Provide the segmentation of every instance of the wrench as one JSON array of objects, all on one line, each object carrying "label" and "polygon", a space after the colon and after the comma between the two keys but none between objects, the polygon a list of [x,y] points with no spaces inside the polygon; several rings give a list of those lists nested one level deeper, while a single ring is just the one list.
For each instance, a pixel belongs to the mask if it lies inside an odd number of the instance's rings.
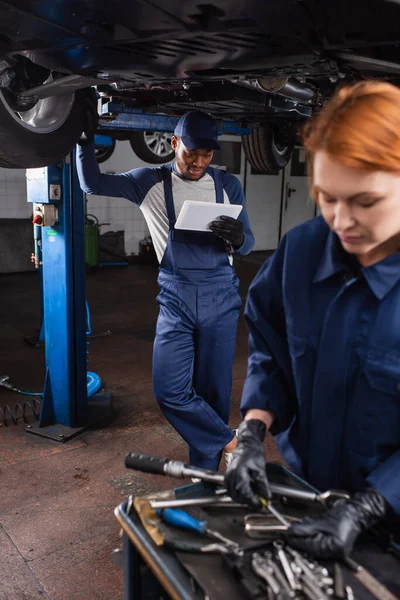
[{"label": "wrench", "polygon": [[268,583],[274,594],[276,597],[280,592],[280,586],[278,582],[273,575],[273,571],[272,567],[266,565],[265,560],[258,553],[254,553],[252,557],[252,567],[255,573],[261,578]]},{"label": "wrench", "polygon": [[291,588],[288,582],[280,569],[278,565],[273,559],[271,552],[265,552],[264,556],[267,564],[271,569],[272,567],[274,577],[276,578],[286,595],[293,599],[296,595],[296,592]]},{"label": "wrench", "polygon": [[278,558],[291,588],[295,592],[302,589],[302,588],[298,581],[296,576],[291,567],[290,563],[286,554],[284,550],[284,546],[283,542],[277,540],[273,542],[273,544]]},{"label": "wrench", "polygon": [[243,505],[235,502],[228,496],[207,496],[209,497],[197,498],[188,498],[165,500],[154,500],[149,502],[152,509],[171,508],[177,508],[189,506],[216,506],[223,505],[232,508],[244,507]]},{"label": "wrench", "polygon": [[309,596],[313,595],[322,600],[328,600],[328,596],[321,588],[320,583],[317,576],[309,566],[303,556],[298,552],[287,546],[287,550],[294,559],[295,563],[300,570],[300,579],[303,586],[308,588]]},{"label": "wrench", "polygon": [[346,500],[350,499],[350,495],[340,490],[329,490],[319,493],[298,489],[288,487],[288,486],[276,484],[271,484],[270,487],[272,494],[301,501],[315,503],[319,503],[326,507],[330,506],[339,500]]},{"label": "wrench", "polygon": [[[191,477],[223,486],[225,482],[225,478],[224,474],[191,466],[180,461],[176,461],[135,452],[130,452],[125,459],[125,466],[135,470],[179,478]],[[306,502],[319,503],[325,506],[329,506],[336,501],[342,499],[349,499],[350,496],[345,492],[338,490],[328,490],[322,493],[318,493],[311,491],[293,488],[285,485],[271,483],[270,487],[272,495],[280,496]]]}]

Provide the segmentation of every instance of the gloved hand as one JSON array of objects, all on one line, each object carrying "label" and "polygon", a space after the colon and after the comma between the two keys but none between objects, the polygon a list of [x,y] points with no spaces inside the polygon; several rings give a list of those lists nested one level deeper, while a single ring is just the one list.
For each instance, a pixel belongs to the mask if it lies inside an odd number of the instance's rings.
[{"label": "gloved hand", "polygon": [[228,467],[225,479],[229,495],[235,500],[239,502],[256,508],[260,508],[260,502],[257,495],[263,498],[270,498],[271,494],[266,473],[266,461],[263,443],[266,432],[266,425],[261,421],[257,419],[252,419],[247,421],[243,421],[239,427],[237,445],[233,453],[232,461]]},{"label": "gloved hand", "polygon": [[243,227],[243,223],[237,219],[227,216],[222,215],[218,220],[214,221],[210,224],[210,228],[213,233],[218,236],[230,243],[234,248],[238,248],[242,245],[244,238]]},{"label": "gloved hand", "polygon": [[84,146],[93,143],[95,134],[97,130],[99,121],[99,116],[97,108],[97,99],[96,92],[94,88],[90,88],[87,95],[84,100],[85,105],[84,110],[84,125],[83,132],[78,142],[79,145]]},{"label": "gloved hand", "polygon": [[336,503],[332,508],[328,510],[325,516],[319,519],[306,518],[300,523],[293,523],[287,531],[286,538],[288,543],[295,548],[323,559],[332,558],[340,559],[348,556],[351,552],[356,539],[360,533],[368,529],[384,517],[388,507],[387,502],[377,490],[370,488],[362,492],[357,492],[352,499]]}]

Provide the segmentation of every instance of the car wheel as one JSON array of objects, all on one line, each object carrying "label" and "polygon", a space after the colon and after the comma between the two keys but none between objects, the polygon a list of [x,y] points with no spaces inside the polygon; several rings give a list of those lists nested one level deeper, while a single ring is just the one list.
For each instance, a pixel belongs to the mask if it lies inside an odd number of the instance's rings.
[{"label": "car wheel", "polygon": [[114,152],[116,144],[116,142],[113,138],[111,146],[99,146],[95,147],[95,153],[97,161],[99,164],[104,162],[106,161],[111,157]]},{"label": "car wheel", "polygon": [[282,132],[275,124],[268,124],[253,130],[251,135],[242,136],[243,146],[247,160],[256,172],[267,174],[276,174],[287,165],[291,157],[295,144],[295,137]]},{"label": "car wheel", "polygon": [[175,154],[171,146],[172,133],[162,132],[140,131],[134,131],[130,137],[130,143],[133,150],[140,159],[151,164],[166,164],[174,159]]},{"label": "car wheel", "polygon": [[66,93],[38,100],[34,105],[23,111],[17,111],[12,106],[6,90],[0,89],[0,167],[9,168],[34,168],[47,166],[61,161],[70,151],[79,138],[83,129],[83,99],[86,92]]}]

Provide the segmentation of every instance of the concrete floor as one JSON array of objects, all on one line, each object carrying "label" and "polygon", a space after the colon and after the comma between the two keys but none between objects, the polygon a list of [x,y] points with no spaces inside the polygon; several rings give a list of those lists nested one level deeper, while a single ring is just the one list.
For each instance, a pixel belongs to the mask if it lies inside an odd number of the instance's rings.
[{"label": "concrete floor", "polygon": [[[156,317],[157,272],[154,266],[131,266],[126,268],[107,268],[87,276],[87,295],[92,315],[92,327],[95,334],[111,330],[111,335],[93,338],[90,345],[89,368],[100,375],[114,402],[114,419],[109,423],[85,433],[65,444],[26,434],[23,421],[0,428],[0,600],[118,600],[122,598],[122,571],[111,563],[110,552],[120,544],[118,527],[113,514],[114,508],[131,493],[138,495],[178,486],[176,480],[130,472],[123,467],[126,452],[136,450],[187,461],[186,446],[163,417],[153,396],[151,378],[151,356]],[[39,325],[38,279],[36,272],[22,275],[5,275],[0,278],[0,374],[8,375],[11,382],[28,391],[42,391],[44,378],[44,352],[27,344],[23,338],[34,334]],[[232,427],[240,421],[238,406],[246,370],[247,338],[243,317],[239,326],[232,398]],[[241,294],[245,297],[248,285],[258,269],[264,257],[260,252],[237,263],[237,271],[241,279]],[[25,398],[0,387],[0,406],[14,406]],[[269,459],[278,460],[273,440],[269,440],[266,447]]]}]

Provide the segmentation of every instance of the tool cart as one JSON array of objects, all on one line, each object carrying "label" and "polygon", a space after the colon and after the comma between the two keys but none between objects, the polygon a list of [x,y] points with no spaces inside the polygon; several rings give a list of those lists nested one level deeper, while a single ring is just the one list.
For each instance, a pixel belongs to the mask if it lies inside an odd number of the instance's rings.
[{"label": "tool cart", "polygon": [[320,516],[327,507],[347,496],[343,492],[331,491],[320,493],[280,464],[268,463],[267,470],[273,496],[272,513],[266,508],[259,512],[233,502],[223,487],[224,474],[197,469],[175,461],[132,453],[127,456],[125,464],[134,469],[182,478],[198,476],[203,481],[139,498],[129,497],[114,510],[123,533],[124,600],[291,600],[400,600],[400,553],[390,531],[383,529],[375,530],[357,544],[349,560],[342,562],[322,562],[301,554],[285,544],[284,533],[290,522],[309,516]]}]

